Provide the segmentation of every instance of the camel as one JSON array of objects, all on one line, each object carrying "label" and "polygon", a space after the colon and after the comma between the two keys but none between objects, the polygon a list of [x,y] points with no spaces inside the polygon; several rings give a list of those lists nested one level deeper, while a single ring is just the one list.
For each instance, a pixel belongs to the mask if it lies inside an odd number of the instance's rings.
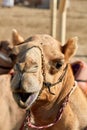
[{"label": "camel", "polygon": [[31,6],[35,6],[36,7],[42,3],[42,1],[40,0],[35,0],[37,1],[33,0],[27,0]]},{"label": "camel", "polygon": [[[9,55],[12,50],[10,43],[7,41],[0,41],[0,130],[13,130],[15,127],[15,130],[16,130],[20,129],[21,121],[23,121],[23,118],[25,115],[24,111],[20,109],[20,108],[15,101],[13,97],[12,91],[11,90],[11,86],[10,82],[11,78],[11,74],[13,71],[11,70],[13,66],[13,63],[10,57],[9,56]],[[19,114],[19,118],[17,118],[18,116]],[[20,124],[19,126],[16,124]]]},{"label": "camel", "polygon": [[0,75],[0,130],[19,130],[21,126],[21,122],[23,122],[23,117],[25,117],[24,113],[25,114],[23,110],[21,110],[20,106],[19,108],[13,97],[10,85],[11,75],[9,74],[2,74],[4,75]]},{"label": "camel", "polygon": [[14,0],[15,4],[21,3],[25,5],[28,5],[33,7],[37,7],[37,6],[42,4],[42,0],[15,0],[15,2]]},{"label": "camel", "polygon": [[[38,35],[32,36],[25,40],[20,36],[16,30],[13,31],[13,36],[12,40],[13,44],[13,48],[9,56],[14,64],[14,72],[12,78],[8,73],[7,76],[11,78],[6,78],[4,79],[8,79],[8,85],[6,88],[8,92],[4,91],[4,87],[2,87],[3,92],[7,94],[6,98],[5,103],[1,105],[2,107],[0,111],[4,109],[4,114],[8,112],[8,115],[6,121],[8,121],[9,126],[5,124],[5,126],[3,125],[5,121],[3,121],[0,125],[1,130],[27,130],[25,129],[31,130],[35,129],[54,130],[83,130],[87,129],[87,98],[86,96],[80,88],[74,78],[72,70],[70,63],[71,58],[73,57],[76,51],[77,47],[77,37],[72,38],[68,40],[66,44],[63,46],[60,45],[62,44],[50,36],[45,34]],[[5,120],[4,116],[2,114],[3,120]],[[4,108],[8,108],[5,112]],[[3,101],[3,95],[1,100]],[[2,84],[3,86],[6,85]]]}]

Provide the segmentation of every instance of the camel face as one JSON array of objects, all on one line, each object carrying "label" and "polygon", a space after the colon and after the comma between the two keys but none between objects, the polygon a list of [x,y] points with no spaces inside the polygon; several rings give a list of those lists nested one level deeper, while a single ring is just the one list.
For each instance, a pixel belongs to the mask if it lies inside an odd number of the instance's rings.
[{"label": "camel face", "polygon": [[[25,43],[23,44],[15,45],[14,49],[13,47],[13,51],[17,56],[16,63],[14,66],[14,75],[12,79],[12,83],[11,84],[14,95],[15,98],[20,107],[28,109],[29,108],[35,103],[38,101],[52,102],[53,101],[57,99],[60,92],[62,88],[62,83],[64,79],[65,74],[64,74],[66,70],[65,69],[68,63],[68,61],[75,51],[76,47],[75,41],[76,43],[76,38],[69,40],[67,44],[63,47],[62,47],[60,43],[55,40],[50,36],[46,35],[37,35],[32,37],[31,36],[28,40],[24,41]],[[62,78],[62,80],[58,84],[54,84],[60,79],[61,76]],[[51,83],[52,85],[53,86],[49,88],[48,84]],[[19,43],[21,42],[19,39]],[[70,46],[70,50],[69,48]]]}]

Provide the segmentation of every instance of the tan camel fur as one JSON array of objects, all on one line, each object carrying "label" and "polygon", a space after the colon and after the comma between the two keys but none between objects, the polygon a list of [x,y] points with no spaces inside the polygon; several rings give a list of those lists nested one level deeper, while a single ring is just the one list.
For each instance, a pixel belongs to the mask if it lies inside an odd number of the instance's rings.
[{"label": "tan camel fur", "polygon": [[[54,125],[53,126],[48,128],[44,128],[44,130],[84,130],[87,126],[87,99],[80,88],[76,85],[70,64],[70,60],[75,53],[77,48],[77,37],[69,39],[67,43],[63,46],[60,45],[62,44],[51,37],[52,36],[46,35],[37,35],[33,36],[28,39],[27,39],[25,43],[20,43],[23,42],[23,38],[20,36],[16,30],[14,30],[13,33],[13,41],[14,45],[11,57],[14,63],[15,61],[14,70],[14,74],[12,79],[11,80],[11,88],[8,89],[9,93],[7,96],[8,102],[7,99],[3,105],[2,103],[2,109],[3,107],[4,109],[6,105],[7,110],[2,113],[3,114],[7,113],[8,116],[4,118],[7,121],[8,118],[9,127],[7,124],[6,130],[19,130],[20,126],[22,126],[26,110],[30,110],[30,112],[31,122],[37,126],[40,126],[47,125],[54,122],[55,119],[62,103],[67,94],[71,91],[74,86],[76,87],[70,96],[67,104],[65,107],[60,120]],[[54,85],[49,90],[46,85],[47,82],[50,82],[51,84],[58,83]],[[7,122],[3,121],[0,125],[0,126],[3,125],[5,127],[4,124]],[[57,83],[62,75],[61,82]],[[12,58],[12,55],[16,55],[16,58]],[[2,127],[1,126],[1,130],[5,130],[6,129]],[[28,130],[32,130],[34,129],[29,127]],[[4,93],[7,91],[3,89]],[[10,82],[9,79],[8,82]],[[45,85],[42,84],[45,83]],[[1,116],[4,117],[4,115]]]},{"label": "tan camel fur", "polygon": [[21,122],[23,122],[23,118],[25,113],[24,112],[20,107],[19,108],[13,97],[10,85],[10,81],[11,77],[9,74],[4,74],[6,75],[1,75],[0,78],[0,130],[18,130],[21,126]]},{"label": "tan camel fur", "polygon": [[21,122],[23,122],[25,115],[25,111],[20,108],[15,101],[13,97],[12,91],[11,90],[11,86],[10,82],[11,78],[10,72],[12,72],[13,63],[10,57],[9,56],[12,50],[10,43],[7,41],[0,41],[0,130],[13,130],[15,127],[15,130],[16,130],[20,129],[21,125]]}]

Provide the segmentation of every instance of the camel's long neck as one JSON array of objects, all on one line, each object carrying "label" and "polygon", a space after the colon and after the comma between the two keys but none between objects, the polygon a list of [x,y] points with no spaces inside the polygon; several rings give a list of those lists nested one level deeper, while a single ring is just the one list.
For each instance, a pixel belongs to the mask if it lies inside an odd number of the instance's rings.
[{"label": "camel's long neck", "polygon": [[1,116],[2,120],[0,120],[0,129],[3,130],[10,130],[15,129],[13,130],[18,130],[23,121],[24,117],[25,112],[24,114],[23,110],[20,109],[16,103],[13,97],[10,86],[10,75],[3,75],[1,76],[0,77],[0,118]]},{"label": "camel's long neck", "polygon": [[[31,119],[32,123],[35,123],[35,125],[40,126],[41,126],[44,125],[42,126],[47,125],[51,123],[54,122],[54,121],[56,117],[56,115],[58,111],[59,110],[55,108],[57,107],[53,105],[55,104],[49,103],[51,104],[47,104],[42,101],[42,103],[38,102],[37,104],[38,104],[37,108],[36,106],[32,107],[34,108],[32,109],[33,113],[31,111]],[[41,105],[42,104],[44,105]]]},{"label": "camel's long neck", "polygon": [[61,102],[59,105],[59,101],[60,103],[63,98],[64,100],[64,98],[69,92],[73,86],[74,84],[74,79],[72,71],[70,67],[71,66],[69,66],[65,77],[63,83],[61,91],[59,96],[56,101],[55,99],[53,102],[47,103],[43,101],[39,102],[41,101],[37,102],[37,103],[34,107],[33,105],[33,109],[32,109],[34,117],[35,117],[35,123],[39,124],[39,125],[43,124],[41,125],[48,124],[54,121],[56,117],[59,110],[59,109]]}]

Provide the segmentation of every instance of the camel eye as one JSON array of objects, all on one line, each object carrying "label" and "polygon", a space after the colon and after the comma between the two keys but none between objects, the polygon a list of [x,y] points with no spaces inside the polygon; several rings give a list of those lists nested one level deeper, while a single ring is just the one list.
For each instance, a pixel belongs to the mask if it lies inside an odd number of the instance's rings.
[{"label": "camel eye", "polygon": [[61,62],[56,62],[55,65],[56,69],[60,69],[58,68],[62,67],[63,63]]},{"label": "camel eye", "polygon": [[55,62],[55,67],[56,69],[60,69],[64,63],[64,60],[59,60]]},{"label": "camel eye", "polygon": [[61,68],[62,67],[64,63],[64,59],[52,59],[54,60],[50,61],[50,67],[51,65],[50,69],[50,73],[53,74],[57,73]]}]

